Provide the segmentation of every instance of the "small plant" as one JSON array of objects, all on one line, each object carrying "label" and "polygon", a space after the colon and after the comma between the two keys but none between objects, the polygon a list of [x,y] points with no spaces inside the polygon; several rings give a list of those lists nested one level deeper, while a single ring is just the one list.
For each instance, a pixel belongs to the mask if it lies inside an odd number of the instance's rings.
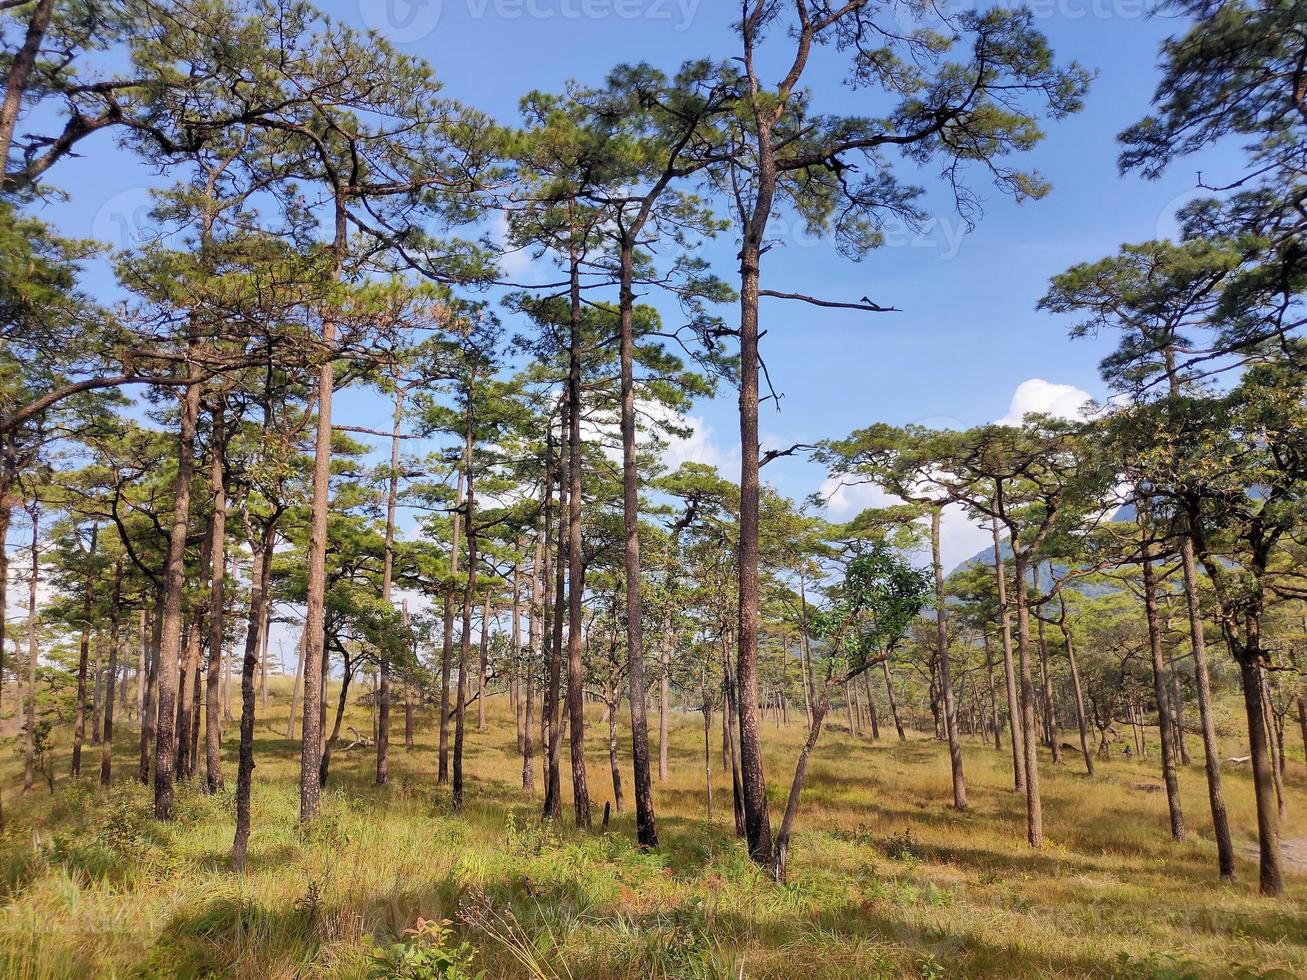
[{"label": "small plant", "polygon": [[374,955],[369,977],[390,980],[478,980],[486,976],[485,970],[473,971],[476,950],[467,941],[453,945],[454,938],[451,920],[428,920],[419,918],[414,926],[406,931],[401,941],[381,946]]},{"label": "small plant", "polygon": [[909,828],[890,835],[881,842],[881,850],[890,858],[905,862],[917,862],[922,860],[923,856],[921,845],[913,836]]}]

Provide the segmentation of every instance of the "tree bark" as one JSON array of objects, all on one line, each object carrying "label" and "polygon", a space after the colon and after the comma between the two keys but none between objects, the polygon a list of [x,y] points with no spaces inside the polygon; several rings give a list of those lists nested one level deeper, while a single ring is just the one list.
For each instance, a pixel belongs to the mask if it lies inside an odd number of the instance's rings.
[{"label": "tree bark", "polygon": [[1014,788],[1018,793],[1025,790],[1025,765],[1026,759],[1022,729],[1022,711],[1013,659],[1013,648],[1011,630],[1011,615],[1006,584],[1007,578],[1002,552],[999,522],[996,515],[991,523],[1002,642],[1003,664],[1007,691],[1009,723],[1013,760]]},{"label": "tree bark", "polygon": [[79,643],[73,751],[72,752],[71,775],[77,778],[80,774],[82,749],[85,733],[86,685],[89,658],[92,610],[94,601],[94,566],[98,537],[98,526],[93,525],[88,556],[88,571],[84,581],[83,611],[83,623]]},{"label": "tree bark", "polygon": [[27,617],[28,651],[27,676],[27,697],[25,735],[25,768],[22,794],[26,796],[34,787],[36,736],[36,684],[39,649],[37,618],[38,594],[40,566],[40,524],[38,503],[34,501],[31,507],[31,541],[30,552],[31,560]]},{"label": "tree bark", "polygon": [[164,604],[163,594],[159,591],[156,595],[155,609],[151,618],[148,648],[144,654],[145,673],[141,703],[140,749],[138,779],[143,785],[149,785],[151,777],[151,760],[154,753],[158,711],[156,692],[159,674]]},{"label": "tree bark", "polygon": [[[266,613],[276,537],[276,519],[275,514],[264,526],[260,539],[251,594],[241,678],[241,707],[239,755],[236,794],[236,826],[231,853],[232,866],[238,871],[244,870],[251,827],[251,804],[252,776],[254,768],[255,685],[254,676],[258,665],[260,648],[266,649],[266,637],[259,634],[267,629],[268,620]],[[294,700],[292,696],[292,727]]]},{"label": "tree bark", "polygon": [[1081,680],[1075,655],[1071,632],[1066,619],[1067,614],[1064,598],[1061,602],[1062,621],[1060,626],[1064,641],[1064,647],[1068,662],[1072,682],[1077,722],[1081,747],[1087,773],[1091,777],[1095,775],[1093,756],[1089,747],[1088,728],[1085,710]]},{"label": "tree bark", "polygon": [[[1159,623],[1151,546],[1146,541],[1141,562],[1144,598],[1152,669],[1154,694],[1157,706],[1162,768],[1167,795],[1171,836],[1176,843],[1184,840],[1185,832],[1176,770],[1178,755],[1174,740],[1174,732],[1167,693],[1167,678]],[[1151,522],[1145,524],[1145,534],[1151,534]]]},{"label": "tree bark", "polygon": [[940,671],[940,681],[944,710],[944,718],[950,756],[954,808],[961,811],[967,808],[967,798],[956,708],[951,677],[945,601],[945,583],[940,548],[941,507],[937,506],[931,510],[931,542],[936,598],[936,642]]},{"label": "tree bark", "polygon": [[[387,493],[385,545],[382,590],[382,601],[393,606],[391,598],[394,570],[396,513],[398,497],[401,429],[405,393],[403,388],[397,386],[395,392],[395,404],[392,423],[390,466]],[[385,785],[388,780],[388,760],[390,725],[391,669],[389,653],[383,646],[379,656],[378,725],[376,743],[376,785]]]},{"label": "tree bark", "polygon": [[454,512],[452,519],[450,561],[451,580],[444,598],[443,620],[442,625],[443,631],[437,785],[443,784],[449,780],[449,726],[451,714],[450,688],[453,665],[453,634],[454,612],[453,583],[459,572],[460,536],[462,517],[460,501],[464,498],[466,474],[469,462],[465,454],[458,477]]},{"label": "tree bark", "polygon": [[38,0],[29,19],[22,46],[15,52],[5,79],[5,96],[0,108],[0,161],[7,163],[17,123],[22,110],[22,101],[40,54],[40,49],[49,27],[54,7],[54,0]]},{"label": "tree bark", "polygon": [[900,741],[906,741],[906,737],[895,695],[888,660],[884,660],[882,664],[888,702],[897,733]]},{"label": "tree bark", "polygon": [[[628,674],[632,737],[633,775],[638,843],[643,848],[657,848],[658,838],[651,784],[644,667],[641,559],[639,536],[639,473],[637,463],[634,373],[634,334],[633,309],[634,245],[628,238],[622,244],[620,260],[620,353],[621,430],[623,449],[623,486],[624,560]],[[660,723],[665,743],[665,706]],[[617,788],[620,812],[620,784],[615,782]],[[665,768],[660,747],[660,766]],[[620,774],[615,770],[615,781],[620,779]]]},{"label": "tree bark", "polygon": [[588,828],[592,825],[584,748],[585,734],[582,645],[583,613],[583,565],[582,542],[581,350],[582,346],[579,262],[574,248],[570,265],[569,370],[568,378],[569,428],[568,554],[568,704],[570,731],[569,743],[575,820],[578,827]]},{"label": "tree bark", "polygon": [[107,788],[111,783],[112,773],[112,751],[114,720],[114,687],[117,672],[122,613],[122,559],[118,558],[115,563],[110,614],[110,629],[107,686],[105,704],[103,736],[101,746],[100,783]]},{"label": "tree bark", "polygon": [[[194,447],[201,394],[198,367],[193,360],[188,360],[188,383],[181,398],[178,446],[178,467],[174,490],[174,513],[163,574],[163,610],[157,674],[158,701],[154,751],[154,815],[159,821],[172,819],[176,757],[176,719],[182,635],[182,605],[185,582],[185,556],[194,468]],[[191,323],[192,345],[199,324]]]},{"label": "tree bark", "polygon": [[[1025,575],[1026,563],[1021,556],[1017,555],[1014,579],[1016,598],[1018,626],[1017,647],[1021,687],[1021,721],[1025,784],[1027,803],[1027,837],[1029,845],[1040,849],[1043,845],[1042,804],[1038,766],[1035,709],[1035,691],[1032,678],[1030,650],[1030,616]],[[1013,541],[1013,550],[1016,555],[1016,543]]]},{"label": "tree bark", "polygon": [[465,517],[466,521],[468,560],[462,599],[462,634],[460,644],[455,719],[452,792],[452,802],[455,810],[461,810],[464,800],[463,754],[465,735],[466,700],[468,691],[467,670],[469,664],[473,608],[476,584],[477,539],[475,531],[475,482],[472,461],[473,444],[472,399],[473,395],[470,386],[466,394],[468,416],[465,436],[464,457],[466,469]]},{"label": "tree bark", "polygon": [[221,767],[221,697],[220,690],[222,661],[225,648],[224,635],[225,598],[227,478],[225,462],[226,439],[223,399],[218,396],[212,415],[210,486],[213,494],[210,551],[210,598],[208,614],[209,635],[205,703],[206,790],[212,794],[223,787]]}]

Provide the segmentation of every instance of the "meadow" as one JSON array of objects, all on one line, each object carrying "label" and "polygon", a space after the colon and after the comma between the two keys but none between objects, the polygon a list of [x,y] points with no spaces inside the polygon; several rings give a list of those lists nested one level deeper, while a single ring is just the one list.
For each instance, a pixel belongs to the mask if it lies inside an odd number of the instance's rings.
[{"label": "meadow", "polygon": [[[1259,977],[1307,975],[1307,878],[1300,863],[1291,868],[1286,897],[1271,901],[1256,895],[1255,830],[1249,777],[1237,767],[1227,768],[1227,798],[1240,852],[1239,881],[1218,883],[1200,764],[1182,773],[1188,840],[1170,844],[1156,759],[1113,759],[1091,781],[1068,764],[1043,766],[1047,847],[1036,853],[1023,843],[1024,801],[1011,791],[1008,754],[972,741],[964,749],[972,807],[962,814],[949,808],[947,752],[923,735],[874,743],[834,724],[817,750],[798,825],[788,884],[777,886],[752,865],[732,830],[729,781],[722,774],[719,726],[714,724],[714,819],[706,819],[701,716],[674,715],[670,779],[655,786],[662,846],[655,854],[636,849],[630,809],[590,832],[538,822],[538,800],[521,790],[513,724],[504,698],[494,698],[485,733],[469,718],[468,801],[462,813],[452,813],[447,786],[437,788],[433,716],[421,715],[412,752],[397,731],[387,787],[372,786],[374,756],[367,747],[336,755],[321,816],[306,828],[298,823],[298,745],[285,737],[286,705],[275,703],[258,720],[253,837],[245,874],[228,869],[233,795],[182,787],[174,823],[155,824],[146,790],[134,782],[135,730],[120,728],[112,790],[65,777],[66,750],[54,748],[55,791],[42,785],[21,801],[19,765],[4,769],[5,826],[0,839],[0,974],[7,978],[227,976],[252,978],[403,976],[592,978],[643,977]],[[803,734],[801,716],[785,727],[768,720],[764,731],[774,820]],[[1306,837],[1304,763],[1295,755],[1289,764],[1283,834],[1291,842]],[[591,786],[599,809],[612,798],[606,752],[596,724],[588,745]],[[224,744],[229,786],[234,782],[235,739]],[[367,708],[349,720],[366,730]]]}]

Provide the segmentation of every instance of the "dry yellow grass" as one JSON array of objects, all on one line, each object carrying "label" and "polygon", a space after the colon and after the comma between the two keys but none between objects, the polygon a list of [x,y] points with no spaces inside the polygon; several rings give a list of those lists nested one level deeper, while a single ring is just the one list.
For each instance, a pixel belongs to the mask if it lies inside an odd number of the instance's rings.
[{"label": "dry yellow grass", "polygon": [[[729,825],[729,785],[720,772],[719,727],[714,725],[716,821],[705,821],[700,717],[678,716],[671,743],[672,779],[655,787],[663,846],[655,855],[636,850],[630,812],[615,815],[607,832],[539,827],[536,800],[520,791],[520,767],[505,699],[495,698],[488,732],[469,727],[469,799],[464,814],[450,814],[446,788],[436,789],[433,717],[421,715],[415,751],[394,740],[389,787],[373,787],[370,749],[336,756],[321,818],[306,829],[297,825],[297,748],[284,736],[284,704],[260,720],[250,864],[244,876],[228,871],[232,798],[182,790],[176,822],[163,828],[149,821],[146,791],[131,782],[134,731],[123,729],[113,792],[62,778],[53,797],[42,787],[18,803],[16,765],[4,767],[6,826],[0,844],[0,974],[6,977],[139,976],[365,976],[373,965],[374,942],[393,939],[419,919],[454,919],[488,977],[529,976],[512,947],[530,946],[540,975],[564,977],[740,977],[1055,976],[1059,977],[1307,976],[1307,879],[1295,870],[1285,899],[1270,902],[1256,895],[1251,791],[1244,772],[1227,770],[1227,795],[1241,856],[1239,883],[1223,886],[1216,879],[1201,766],[1182,773],[1188,842],[1170,844],[1154,760],[1113,761],[1091,781],[1069,763],[1044,766],[1047,846],[1037,853],[1023,845],[1024,803],[1010,790],[1009,755],[972,742],[965,750],[972,809],[963,815],[949,809],[947,753],[931,740],[869,742],[832,728],[819,745],[799,821],[787,886],[775,886],[749,864]],[[777,812],[803,732],[765,724],[772,804]],[[1287,784],[1286,838],[1307,838],[1307,784],[1300,759],[1293,759]],[[588,757],[598,813],[612,796],[604,747],[596,729]],[[493,935],[459,920],[483,901],[496,912]],[[234,728],[225,749],[229,785],[234,782]]]}]

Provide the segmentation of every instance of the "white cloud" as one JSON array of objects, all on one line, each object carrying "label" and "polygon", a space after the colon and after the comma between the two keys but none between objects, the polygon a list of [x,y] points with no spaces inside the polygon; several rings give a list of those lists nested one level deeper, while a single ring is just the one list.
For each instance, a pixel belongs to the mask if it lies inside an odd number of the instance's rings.
[{"label": "white cloud", "polygon": [[1049,382],[1039,378],[1031,378],[1019,384],[1011,400],[1008,413],[997,420],[998,424],[1015,426],[1020,424],[1025,415],[1033,413],[1042,413],[1069,420],[1082,418],[1085,410],[1093,400],[1089,393],[1073,385]]}]

